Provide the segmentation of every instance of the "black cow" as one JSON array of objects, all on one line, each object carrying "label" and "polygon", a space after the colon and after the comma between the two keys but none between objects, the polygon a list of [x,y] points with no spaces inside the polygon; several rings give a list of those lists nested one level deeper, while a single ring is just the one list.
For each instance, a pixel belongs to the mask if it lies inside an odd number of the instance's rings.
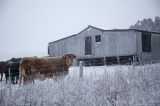
[{"label": "black cow", "polygon": [[17,84],[18,83],[19,75],[19,67],[21,59],[22,58],[13,58],[11,59],[6,62],[5,68],[5,72],[6,84],[9,78],[9,71],[10,69],[10,73],[11,83],[15,84],[16,83]]},{"label": "black cow", "polygon": [[0,81],[2,81],[4,70],[5,72],[5,61],[0,61],[0,71],[1,77]]}]

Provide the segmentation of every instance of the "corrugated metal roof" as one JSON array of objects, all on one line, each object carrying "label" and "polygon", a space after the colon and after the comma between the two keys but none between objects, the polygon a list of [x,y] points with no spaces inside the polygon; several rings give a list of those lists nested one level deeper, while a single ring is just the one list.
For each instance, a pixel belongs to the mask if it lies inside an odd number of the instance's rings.
[{"label": "corrugated metal roof", "polygon": [[92,28],[100,30],[103,32],[108,31],[114,31],[112,32],[119,31],[136,31],[143,32],[147,32],[155,34],[160,34],[160,32],[155,32],[147,31],[136,29],[116,29],[106,30],[102,29],[89,25],[88,26],[88,27],[78,33],[64,38],[51,42],[49,42],[49,44],[53,43],[66,39],[77,35],[89,28]]}]

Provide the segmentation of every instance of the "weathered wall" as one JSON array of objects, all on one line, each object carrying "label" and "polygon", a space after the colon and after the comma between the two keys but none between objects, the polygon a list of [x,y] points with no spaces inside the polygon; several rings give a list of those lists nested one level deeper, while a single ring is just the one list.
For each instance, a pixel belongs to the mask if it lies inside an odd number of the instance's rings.
[{"label": "weathered wall", "polygon": [[62,56],[67,53],[71,53],[76,54],[76,36],[73,36],[62,40],[56,41],[58,42],[53,42],[49,44],[49,52],[50,54],[48,55],[53,56]]},{"label": "weathered wall", "polygon": [[138,51],[139,59],[143,61],[152,60],[156,60],[160,59],[160,34],[156,34],[152,33],[151,36],[151,52],[142,52],[142,41],[141,43],[142,39],[141,33],[142,34],[141,32],[135,32],[137,33],[138,43]]},{"label": "weathered wall", "polygon": [[152,54],[153,52],[152,58],[155,59],[160,59],[160,34],[152,34],[152,44],[151,42],[152,48]]},{"label": "weathered wall", "polygon": [[107,31],[103,33],[104,41],[102,42],[104,42],[103,46],[104,44],[103,50],[104,48],[104,52],[105,54],[104,55],[109,57],[112,56],[120,56],[131,55],[135,55],[137,51],[135,50],[137,50],[136,41],[136,34],[132,31],[111,31],[109,32]]},{"label": "weathered wall", "polygon": [[[66,38],[63,39],[55,42],[49,43],[49,55],[52,56],[61,56],[67,53],[72,53],[78,56],[76,57],[79,58],[87,58],[106,57],[118,56],[137,55],[139,58],[139,60],[143,60],[160,59],[160,46],[159,48],[160,42],[160,34],[152,34],[151,39],[152,45],[151,43],[152,50],[150,53],[142,52],[142,36],[141,38],[142,33],[140,31],[132,30],[119,30],[115,31],[109,30],[107,31],[95,28],[89,27],[87,28],[76,35]],[[85,38],[89,36],[91,36],[92,44],[92,55],[85,55]],[[97,35],[101,35],[101,42],[95,42],[95,36]]]},{"label": "weathered wall", "polygon": [[[95,42],[95,36],[98,35],[102,35],[102,31],[97,29],[91,28],[89,30],[87,29],[78,34],[77,33],[76,39],[77,37],[76,41],[77,39],[76,44],[77,42],[77,50],[78,48],[77,52],[78,50],[77,55],[81,58],[91,58],[103,56],[100,54],[104,53],[100,51],[104,48],[100,48],[104,45],[102,45],[98,47],[96,47]],[[85,55],[85,38],[89,36],[91,36],[92,44],[92,55]],[[95,52],[99,51],[99,54],[98,54]]]},{"label": "weathered wall", "polygon": [[[88,30],[87,29],[81,32],[75,36],[70,37],[62,40],[57,41],[59,42],[54,42],[49,44],[50,55],[53,56],[59,56],[63,55],[67,53],[73,53],[77,55],[79,59],[80,58],[88,58],[103,57],[117,56],[132,55],[136,54],[137,46],[136,39],[137,41],[136,34],[132,31],[118,31],[120,32],[114,31],[102,31],[97,29],[91,28],[92,29]],[[85,55],[85,39],[87,36],[91,36],[92,42],[92,55]],[[97,35],[101,35],[101,42],[95,42],[95,36]]]}]

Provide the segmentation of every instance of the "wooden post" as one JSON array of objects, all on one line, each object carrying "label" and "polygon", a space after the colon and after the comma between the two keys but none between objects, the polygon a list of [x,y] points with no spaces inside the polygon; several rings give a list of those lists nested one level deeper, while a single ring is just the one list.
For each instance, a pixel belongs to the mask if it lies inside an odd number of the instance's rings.
[{"label": "wooden post", "polygon": [[80,68],[79,77],[82,78],[83,78],[83,61],[80,61],[79,64]]},{"label": "wooden post", "polygon": [[119,66],[120,64],[120,58],[121,57],[117,56],[117,62]]},{"label": "wooden post", "polygon": [[105,56],[103,61],[104,67],[106,65],[106,61]]},{"label": "wooden post", "polygon": [[9,75],[9,87],[10,97],[11,95],[11,77],[10,72],[10,68],[8,69]]}]

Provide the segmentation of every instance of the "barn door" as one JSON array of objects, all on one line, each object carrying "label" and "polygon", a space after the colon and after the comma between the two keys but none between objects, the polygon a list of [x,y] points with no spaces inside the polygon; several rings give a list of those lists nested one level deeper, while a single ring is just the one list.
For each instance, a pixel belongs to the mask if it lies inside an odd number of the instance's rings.
[{"label": "barn door", "polygon": [[91,37],[86,37],[85,42],[85,55],[91,55],[92,53],[92,42]]}]

